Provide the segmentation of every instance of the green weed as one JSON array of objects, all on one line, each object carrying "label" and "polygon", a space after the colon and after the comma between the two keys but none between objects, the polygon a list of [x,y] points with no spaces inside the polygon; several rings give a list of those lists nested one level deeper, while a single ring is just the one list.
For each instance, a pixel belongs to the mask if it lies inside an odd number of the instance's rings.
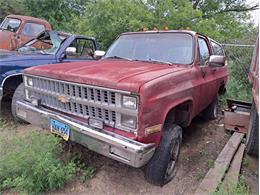
[{"label": "green weed", "polygon": [[212,195],[248,195],[250,194],[249,189],[246,184],[244,177],[240,177],[238,184],[226,183],[222,183],[219,187],[217,191],[211,194]]},{"label": "green weed", "polygon": [[206,162],[207,168],[212,168],[214,165],[214,160],[210,159],[209,158]]},{"label": "green weed", "polygon": [[59,158],[62,152],[62,147],[60,143],[60,139],[56,138],[55,136],[37,133],[32,131],[23,136],[16,136],[16,134],[11,131],[2,131],[0,134],[0,191],[3,191],[7,189],[14,188],[21,191],[32,193],[39,193],[48,190],[52,190],[60,188],[64,186],[66,182],[73,178],[76,168],[75,162],[70,161],[62,162]]}]

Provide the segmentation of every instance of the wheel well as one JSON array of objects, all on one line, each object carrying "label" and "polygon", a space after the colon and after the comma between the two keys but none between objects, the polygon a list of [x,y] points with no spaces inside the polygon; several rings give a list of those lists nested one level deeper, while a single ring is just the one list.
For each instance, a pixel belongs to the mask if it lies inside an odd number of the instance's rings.
[{"label": "wheel well", "polygon": [[165,124],[176,124],[183,127],[188,126],[190,119],[190,114],[192,106],[192,102],[191,101],[187,101],[185,102],[180,104],[171,109],[167,114],[165,121]]},{"label": "wheel well", "polygon": [[225,94],[226,90],[226,88],[224,82],[225,81],[223,81],[220,86],[219,89],[218,94],[221,95]]},{"label": "wheel well", "polygon": [[12,98],[13,95],[16,89],[19,85],[19,84],[23,82],[22,75],[15,75],[17,76],[12,76],[8,78],[4,81],[3,86],[3,97],[6,98],[10,98],[8,99]]}]

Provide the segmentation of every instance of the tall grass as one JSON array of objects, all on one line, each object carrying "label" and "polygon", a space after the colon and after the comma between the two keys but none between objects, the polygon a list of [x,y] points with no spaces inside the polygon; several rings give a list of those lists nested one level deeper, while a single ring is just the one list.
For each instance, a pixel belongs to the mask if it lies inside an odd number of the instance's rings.
[{"label": "tall grass", "polygon": [[250,195],[250,193],[249,189],[246,184],[244,177],[240,177],[239,182],[237,184],[229,183],[222,183],[219,187],[217,191],[211,194],[212,195]]},{"label": "tall grass", "polygon": [[31,194],[38,194],[43,192],[62,188],[68,181],[73,180],[77,174],[83,182],[88,179],[91,178],[94,173],[93,167],[88,167],[78,159],[76,161],[74,156],[70,155],[66,158],[64,158],[64,153],[60,138],[56,137],[52,135],[31,130],[20,132],[16,132],[10,124],[3,122],[0,118],[0,193],[13,188],[15,191],[24,192]]},{"label": "tall grass", "polygon": [[226,46],[225,49],[228,60],[228,64],[229,78],[227,88],[227,92],[225,96],[223,97],[227,98],[239,100],[248,101],[248,102],[252,101],[251,88],[248,78],[254,47],[248,46],[249,47],[233,46]]},{"label": "tall grass", "polygon": [[67,162],[62,162],[59,158],[62,151],[62,147],[59,139],[53,136],[45,134],[41,134],[33,131],[28,131],[28,133],[19,136],[13,131],[2,130],[0,133],[0,191],[12,188],[15,188],[19,190],[34,193],[39,193],[48,190],[52,190],[60,188],[65,185],[66,182],[73,178],[76,168],[74,163],[69,161]]}]

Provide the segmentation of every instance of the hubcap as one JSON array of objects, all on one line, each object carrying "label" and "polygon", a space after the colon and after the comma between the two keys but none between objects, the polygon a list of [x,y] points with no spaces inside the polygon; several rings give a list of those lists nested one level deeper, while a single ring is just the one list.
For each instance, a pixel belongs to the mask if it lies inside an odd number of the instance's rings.
[{"label": "hubcap", "polygon": [[171,150],[171,155],[168,165],[166,172],[165,179],[170,178],[173,176],[174,172],[174,170],[178,156],[180,147],[180,143],[179,140],[176,140],[173,145],[172,149]]}]

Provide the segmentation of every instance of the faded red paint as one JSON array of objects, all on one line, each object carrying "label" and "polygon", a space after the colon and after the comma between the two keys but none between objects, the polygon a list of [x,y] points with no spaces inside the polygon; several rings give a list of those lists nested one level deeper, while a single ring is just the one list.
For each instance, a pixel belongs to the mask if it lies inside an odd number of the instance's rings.
[{"label": "faded red paint", "polygon": [[70,63],[71,64],[61,64],[53,66],[49,66],[33,67],[25,70],[25,73],[35,75],[56,79],[110,88],[123,90],[138,94],[140,98],[138,120],[138,132],[137,136],[133,136],[134,134],[124,132],[118,129],[111,128],[107,128],[107,130],[113,131],[130,138],[133,138],[141,142],[146,143],[154,142],[158,144],[160,140],[161,131],[145,137],[145,128],[160,124],[164,124],[166,117],[170,110],[185,102],[189,102],[189,114],[188,121],[184,126],[189,125],[192,119],[210,104],[217,96],[221,85],[226,85],[227,81],[228,73],[226,66],[215,68],[208,66],[198,66],[198,50],[197,37],[202,36],[207,40],[210,47],[210,53],[213,54],[212,48],[207,37],[190,31],[185,31],[185,33],[190,33],[194,38],[194,60],[192,65],[172,65],[174,66],[133,61],[117,60],[106,59],[98,61]]},{"label": "faded red paint", "polygon": [[21,21],[21,23],[16,33],[6,30],[0,30],[0,49],[10,50],[14,50],[21,46],[23,44],[35,37],[31,36],[23,35],[22,32],[24,28],[24,26],[28,23],[34,23],[44,25],[44,26],[46,30],[50,30],[52,29],[50,24],[45,20],[32,17],[28,16],[13,15],[9,15],[5,18],[12,18],[17,19]]},{"label": "faded red paint", "polygon": [[252,59],[250,71],[249,75],[249,79],[252,86],[252,93],[253,97],[256,107],[258,114],[259,112],[259,38],[258,36],[255,47],[254,55]]}]

